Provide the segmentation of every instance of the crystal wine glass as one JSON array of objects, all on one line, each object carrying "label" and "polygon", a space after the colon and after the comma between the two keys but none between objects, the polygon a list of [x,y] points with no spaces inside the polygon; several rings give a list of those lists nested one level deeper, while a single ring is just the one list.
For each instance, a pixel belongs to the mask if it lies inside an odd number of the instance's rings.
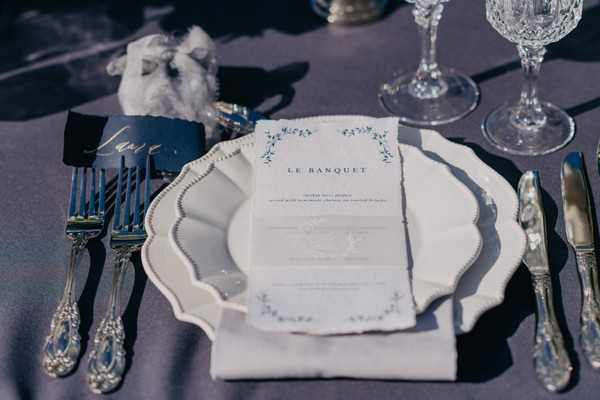
[{"label": "crystal wine glass", "polygon": [[419,29],[422,43],[421,60],[416,72],[405,73],[398,76],[390,82],[383,84],[379,92],[379,98],[382,105],[388,112],[399,117],[402,122],[416,126],[437,125],[451,122],[460,119],[474,109],[478,103],[479,93],[476,84],[468,77],[456,71],[438,66],[436,59],[436,50],[437,30],[444,6],[449,0],[406,0],[410,3],[414,3],[413,14]]},{"label": "crystal wine glass", "polygon": [[513,154],[530,155],[540,155],[549,153],[563,147],[573,138],[575,127],[573,119],[565,112],[553,104],[539,100],[537,85],[541,64],[546,51],[545,46],[561,39],[575,28],[581,17],[583,4],[583,0],[486,0],[486,12],[488,21],[500,34],[510,41],[516,43],[521,60],[524,82],[519,101],[512,105],[505,105],[491,112],[483,122],[483,134],[489,142],[498,148]]}]

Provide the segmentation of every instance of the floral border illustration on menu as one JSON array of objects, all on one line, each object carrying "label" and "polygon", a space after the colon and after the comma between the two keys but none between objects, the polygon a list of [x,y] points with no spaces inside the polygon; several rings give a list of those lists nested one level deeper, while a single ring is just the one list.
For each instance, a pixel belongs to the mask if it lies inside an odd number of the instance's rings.
[{"label": "floral border illustration on menu", "polygon": [[393,155],[390,151],[387,144],[387,138],[388,132],[379,133],[370,126],[366,126],[362,127],[352,128],[343,129],[341,133],[347,137],[353,137],[359,135],[365,135],[370,136],[372,140],[376,141],[379,149],[379,153],[380,153],[382,157],[382,161],[386,163],[390,163],[393,158]]},{"label": "floral border illustration on menu", "polygon": [[[267,140],[265,150],[261,156],[264,164],[270,164],[275,156],[275,149],[277,144],[282,141],[284,137],[293,135],[304,138],[312,135],[314,131],[307,128],[297,128],[283,127],[280,131],[274,134],[267,130],[265,132]],[[342,130],[341,134],[346,137],[354,137],[360,135],[364,135],[368,136],[377,143],[380,154],[384,163],[390,163],[394,156],[388,147],[387,140],[388,131],[384,131],[381,134],[370,126],[363,126],[365,127],[347,128]]]},{"label": "floral border illustration on menu", "polygon": [[264,152],[261,157],[265,164],[270,164],[275,153],[275,148],[277,143],[283,140],[284,137],[292,135],[295,135],[299,137],[306,137],[311,136],[314,132],[309,129],[295,128],[283,127],[279,132],[275,134],[271,134],[269,130],[265,131],[267,139],[266,148]]},{"label": "floral border illustration on menu", "polygon": [[[256,297],[261,306],[261,311],[259,315],[272,318],[282,323],[305,323],[313,321],[313,317],[300,315],[298,316],[287,316],[283,315],[273,306],[270,298],[265,291],[259,293]],[[394,290],[390,299],[390,301],[380,314],[368,315],[358,314],[350,316],[346,319],[350,322],[360,323],[361,322],[381,321],[393,314],[401,315],[402,311],[400,302],[405,296],[398,290]]]}]

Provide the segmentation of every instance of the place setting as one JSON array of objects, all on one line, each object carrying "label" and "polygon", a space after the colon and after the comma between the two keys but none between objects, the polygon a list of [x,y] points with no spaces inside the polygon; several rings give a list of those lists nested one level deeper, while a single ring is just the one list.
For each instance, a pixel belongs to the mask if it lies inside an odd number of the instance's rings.
[{"label": "place setting", "polygon": [[[201,26],[191,25],[181,32],[139,35],[104,66],[106,75],[118,82],[119,113],[68,110],[64,124],[62,163],[71,172],[65,212],[66,274],[56,276],[64,286],[52,315],[48,315],[38,362],[45,379],[73,379],[82,369],[87,389],[96,395],[117,394],[127,385],[131,370],[144,367],[136,358],[152,349],[131,351],[131,327],[123,316],[136,289],[124,283],[131,271],[145,276],[170,310],[168,325],[183,321],[206,343],[204,374],[215,387],[234,387],[248,383],[335,380],[461,385],[461,340],[474,340],[483,320],[507,300],[510,281],[530,276],[517,295],[529,301],[536,318],[530,333],[531,380],[541,392],[568,392],[579,384],[579,372],[600,370],[600,287],[597,270],[594,183],[585,162],[600,169],[600,144],[593,160],[584,160],[583,149],[574,144],[577,124],[561,104],[541,100],[538,82],[546,48],[572,32],[585,13],[581,0],[485,0],[485,18],[493,30],[516,46],[522,67],[522,89],[515,102],[495,104],[496,96],[465,73],[438,64],[437,45],[447,38],[438,34],[446,8],[461,7],[456,0],[408,0],[406,5],[421,41],[417,68],[379,79],[378,87],[363,95],[382,112],[325,113],[261,112],[252,105],[229,102],[219,83],[220,53],[229,43],[215,40]],[[359,30],[386,15],[387,1],[312,0],[305,5],[330,25]],[[559,265],[547,238],[564,225],[565,251],[572,255],[579,279],[575,296],[581,296],[577,327],[565,323]],[[101,262],[110,285],[109,295],[85,300],[103,304],[102,312],[92,315],[94,330],[82,323],[79,272]],[[518,160],[518,181],[473,145],[473,133],[454,123],[471,118],[485,95],[495,100],[494,108],[478,117],[476,134],[500,161]],[[554,182],[560,185],[555,228],[548,195]],[[560,167],[547,169],[547,153],[561,158]],[[92,253],[93,246],[102,246],[107,256]],[[482,341],[481,353],[495,351]],[[176,365],[177,373],[196,365]]]},{"label": "place setting", "polygon": [[[389,246],[407,246],[402,257],[411,268],[411,283],[414,305],[407,307],[409,315],[412,308],[417,323],[403,335],[401,330],[397,335],[370,333],[363,335],[301,335],[297,357],[309,348],[313,353],[318,347],[339,346],[337,351],[346,353],[354,340],[377,350],[379,341],[390,340],[405,350],[421,339],[436,347],[428,361],[421,352],[421,367],[416,369],[417,360],[388,357],[405,366],[381,371],[380,378],[429,379],[453,380],[456,372],[454,341],[455,334],[469,332],[481,314],[502,301],[505,285],[519,264],[525,245],[525,238],[516,220],[518,206],[515,192],[505,180],[475,156],[469,148],[448,141],[435,132],[408,128],[397,128],[397,120],[352,116],[338,116],[274,122],[284,131],[323,130],[337,125],[349,130],[363,131],[373,124],[387,124],[388,130],[397,131],[387,145],[395,147],[402,158],[403,177],[397,177],[397,192],[405,191],[406,211],[393,238],[410,238]],[[272,152],[254,151],[256,134],[219,145],[202,158],[187,165],[178,178],[161,193],[151,205],[146,220],[149,238],[142,251],[142,260],[150,278],[172,303],[177,318],[199,325],[214,342],[213,355],[227,360],[233,356],[232,349],[255,351],[256,347],[279,359],[268,371],[274,377],[295,377],[302,365],[293,366],[293,360],[274,356],[283,343],[269,346],[269,341],[295,339],[299,335],[282,335],[279,327],[272,332],[262,332],[244,320],[244,314],[250,314],[252,305],[247,302],[252,262],[248,247],[253,240],[251,235],[253,190],[252,175],[256,164],[268,159],[269,169],[276,156],[287,162],[292,155],[286,153],[285,142],[304,139],[293,134],[283,135]],[[328,231],[325,218],[310,214],[305,221],[299,221],[287,229],[278,225],[278,229],[306,237],[292,240],[316,246],[316,252],[327,259],[327,247],[321,247],[311,235],[321,236],[330,241],[322,246],[348,245],[351,251],[360,251],[359,243],[374,240],[360,237],[370,230],[383,229],[360,225],[359,233]],[[265,365],[256,365],[257,371],[218,372],[219,368],[241,368],[212,359],[212,376],[235,379],[268,378]],[[300,280],[276,286],[314,287],[318,294],[336,287],[353,286],[356,282],[304,282]],[[338,176],[335,167],[311,167],[306,165],[290,167],[297,174],[315,174],[330,169],[327,186],[333,184],[335,177],[343,177],[345,167],[340,167]],[[376,372],[340,372],[317,369],[299,377],[340,376],[377,378]],[[291,318],[275,307],[259,290],[255,312],[260,317],[267,309],[275,313],[275,320]],[[339,204],[324,191],[318,198],[304,201],[300,204]],[[259,343],[233,345],[231,335],[241,341],[240,329]],[[359,313],[366,320],[385,320],[381,313]],[[371,162],[382,161],[378,143],[374,143]],[[223,317],[236,327],[234,331],[224,330]],[[281,232],[280,242],[272,244],[277,248],[287,241]],[[440,298],[445,300],[430,310],[429,306]],[[440,351],[449,357],[440,365]],[[236,362],[254,357],[239,355]],[[336,141],[349,139],[341,133]],[[359,331],[369,332],[368,324]],[[302,259],[302,250],[298,250],[297,258]],[[355,203],[363,204],[364,199],[358,198]],[[219,337],[222,332],[225,338],[221,344]],[[427,328],[439,323],[438,329]],[[285,172],[284,179],[293,179]],[[299,204],[290,198],[287,203]],[[424,188],[423,181],[432,183]]]},{"label": "place setting", "polygon": [[[540,318],[533,361],[541,384],[551,392],[566,388],[572,369],[557,326],[548,269],[543,267],[545,238],[538,176],[533,172],[524,173],[518,195],[503,177],[480,160],[469,147],[448,141],[436,132],[397,124],[436,125],[464,117],[477,105],[478,90],[472,81],[435,71],[435,31],[443,9],[442,2],[415,2],[415,17],[432,54],[425,54],[418,72],[382,86],[381,104],[400,119],[381,119],[362,116],[328,116],[258,122],[253,134],[217,145],[202,158],[189,163],[153,203],[145,220],[149,237],[142,251],[143,264],[151,280],[169,300],[178,319],[198,325],[212,341],[210,373],[215,380],[340,377],[377,379],[456,380],[455,336],[471,331],[482,314],[502,302],[506,285],[522,260],[532,271]],[[532,77],[526,75],[525,96],[515,108],[524,121],[504,121],[522,132],[511,133],[513,144],[527,149],[513,151],[531,155],[555,150],[556,144],[538,142],[553,138],[545,130],[565,119],[560,148],[570,140],[572,120],[541,115],[556,108],[539,108]],[[518,32],[500,32],[523,47],[543,45],[574,28],[576,17],[550,38],[518,38]],[[400,159],[401,178],[378,171],[378,177],[368,176],[377,160],[392,165],[396,156]],[[385,263],[406,266],[404,278],[386,278]],[[501,10],[502,5],[489,1],[487,14],[493,27]],[[538,206],[535,231],[530,230],[529,200]],[[407,281],[411,284],[391,290],[388,282]],[[348,138],[364,141],[354,153]],[[388,203],[395,204],[391,214],[379,215]],[[483,124],[486,139],[491,129],[490,116]],[[536,112],[542,117],[532,122],[524,112]],[[553,23],[554,8],[550,7],[545,23]],[[400,200],[387,190],[395,184]],[[524,65],[528,66],[530,54],[521,53]],[[369,157],[367,137],[375,148]],[[394,232],[391,239],[378,231]],[[404,301],[410,291],[413,303]],[[400,96],[415,104],[401,103]],[[379,260],[368,268],[368,260]],[[524,144],[518,136],[529,137]]]}]

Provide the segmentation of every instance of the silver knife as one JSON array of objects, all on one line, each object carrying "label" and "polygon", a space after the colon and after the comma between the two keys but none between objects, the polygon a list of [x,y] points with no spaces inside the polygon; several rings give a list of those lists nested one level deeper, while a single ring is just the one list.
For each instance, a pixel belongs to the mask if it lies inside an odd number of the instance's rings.
[{"label": "silver knife", "polygon": [[519,221],[526,234],[527,242],[526,252],[523,257],[523,261],[530,271],[536,300],[537,314],[534,354],[534,364],[536,373],[539,380],[548,391],[560,391],[566,387],[570,379],[572,367],[555,314],[547,248],[545,219],[538,174],[537,171],[527,171],[521,178],[518,185],[519,205]]},{"label": "silver knife", "polygon": [[561,174],[561,182],[566,233],[568,241],[575,251],[582,291],[581,328],[580,340],[586,358],[593,368],[600,368],[600,322],[599,291],[594,240],[594,233],[590,199],[582,154],[574,152],[567,155],[562,165]]}]

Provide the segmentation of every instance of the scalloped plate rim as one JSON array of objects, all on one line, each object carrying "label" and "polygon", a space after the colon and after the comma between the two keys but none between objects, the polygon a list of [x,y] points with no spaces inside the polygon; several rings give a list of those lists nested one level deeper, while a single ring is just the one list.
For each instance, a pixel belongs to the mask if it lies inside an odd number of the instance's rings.
[{"label": "scalloped plate rim", "polygon": [[188,174],[193,173],[193,168],[204,163],[212,163],[214,155],[223,148],[225,143],[231,146],[234,141],[238,144],[242,144],[249,139],[246,136],[226,142],[216,144],[206,153],[202,157],[185,164],[178,176],[152,200],[144,219],[144,223],[147,234],[147,238],[141,250],[141,257],[143,268],[150,280],[165,297],[170,304],[176,319],[194,324],[202,329],[210,340],[214,340],[215,331],[211,323],[205,319],[191,314],[184,309],[176,293],[166,285],[156,272],[149,254],[150,248],[160,235],[157,232],[152,222],[160,202],[167,194],[176,189],[187,176]]},{"label": "scalloped plate rim", "polygon": [[[205,331],[210,340],[214,340],[214,329],[210,322],[200,317],[190,314],[191,310],[184,310],[175,292],[166,285],[155,271],[155,267],[149,254],[149,247],[156,243],[157,237],[169,240],[154,229],[153,219],[156,215],[157,207],[167,193],[177,188],[180,184],[195,167],[212,162],[211,158],[219,151],[225,151],[229,148],[243,144],[248,137],[244,136],[233,140],[216,144],[202,157],[185,165],[181,172],[172,183],[165,188],[153,201],[144,220],[148,236],[141,253],[144,269],[151,281],[167,299],[171,305],[176,319],[195,324]],[[505,276],[503,282],[498,288],[500,294],[496,299],[492,299],[477,312],[470,317],[471,323],[457,324],[457,334],[465,333],[471,330],[481,315],[494,306],[502,302],[504,298],[506,285],[520,264],[520,258],[515,257],[514,264]],[[443,148],[449,145],[461,147],[471,155],[470,159],[474,160],[478,164],[483,164],[495,179],[510,188],[516,200],[516,195],[508,182],[496,171],[477,157],[472,149],[460,144],[451,142],[436,131],[427,129],[419,129],[419,137],[430,135],[433,139],[439,139],[443,145],[439,148]],[[503,221],[515,228],[520,228],[516,221],[517,205],[512,219],[506,219]],[[522,231],[516,229],[512,231],[521,233],[523,241],[522,253],[525,249],[524,236]],[[434,151],[438,151],[437,147]]]},{"label": "scalloped plate rim", "polygon": [[[487,301],[481,304],[475,313],[471,314],[469,318],[463,318],[462,324],[457,324],[456,328],[458,334],[467,333],[473,329],[476,323],[483,314],[492,308],[502,303],[505,297],[505,290],[509,280],[514,274],[521,263],[522,257],[525,252],[526,244],[526,237],[517,220],[519,206],[517,194],[507,180],[489,165],[481,160],[471,147],[450,141],[435,130],[427,129],[420,129],[420,136],[443,145],[430,150],[440,155],[439,149],[446,148],[451,148],[464,154],[469,154],[466,158],[457,157],[460,163],[466,159],[477,164],[487,172],[488,176],[495,178],[495,184],[499,184],[504,188],[500,189],[498,186],[488,185],[498,191],[503,190],[506,194],[510,193],[511,200],[510,204],[502,203],[509,218],[503,219],[498,218],[495,225],[505,225],[511,229],[516,241],[520,242],[522,246],[516,247],[512,247],[513,253],[510,261],[504,263],[505,272],[501,283],[496,286],[496,293],[491,293],[473,295],[472,298],[477,298],[486,297]],[[481,174],[480,170],[474,168],[472,172],[468,172],[475,174]],[[499,268],[495,263],[491,268]],[[422,134],[426,132],[426,136]]]},{"label": "scalloped plate rim", "polygon": [[[431,165],[430,171],[437,171],[437,173],[447,175],[445,182],[455,187],[462,197],[462,201],[467,201],[471,204],[465,205],[465,219],[458,229],[462,229],[475,246],[469,252],[465,251],[463,265],[455,271],[451,284],[446,286],[442,283],[427,279],[417,278],[419,282],[423,282],[436,287],[424,299],[417,309],[418,314],[424,312],[431,303],[439,297],[453,293],[466,270],[473,264],[478,257],[482,248],[482,238],[476,225],[479,214],[478,202],[474,194],[452,174],[449,167],[426,156],[416,147],[400,143],[399,146],[405,146],[411,149],[421,162]],[[182,188],[177,196],[175,203],[176,219],[171,226],[168,235],[172,248],[186,267],[194,285],[207,291],[215,297],[215,301],[224,307],[244,312],[248,311],[245,304],[225,299],[219,289],[210,284],[206,283],[199,277],[195,263],[178,239],[178,234],[180,227],[188,217],[183,206],[183,200],[192,188],[199,183],[214,169],[214,165],[237,155],[240,151],[241,147],[230,154],[221,157],[214,160],[204,173],[196,177]],[[435,243],[436,236],[429,235],[428,239]],[[250,140],[241,146],[247,146],[251,145]]]}]

